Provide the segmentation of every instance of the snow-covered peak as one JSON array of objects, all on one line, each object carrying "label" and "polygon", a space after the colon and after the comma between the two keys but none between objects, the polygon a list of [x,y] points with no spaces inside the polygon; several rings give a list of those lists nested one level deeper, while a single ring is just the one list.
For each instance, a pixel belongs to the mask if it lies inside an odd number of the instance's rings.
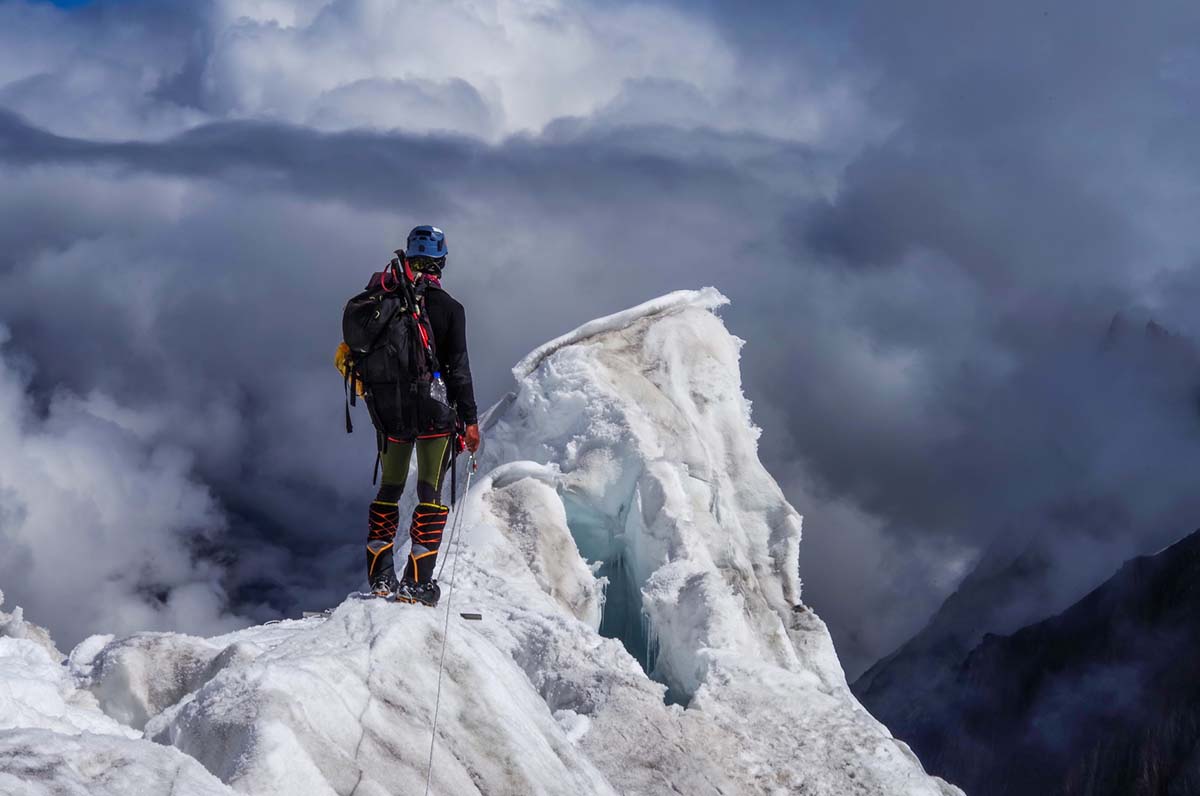
[{"label": "snow-covered peak", "polygon": [[[350,598],[328,616],[266,625],[207,640],[163,633],[86,640],[69,658],[73,685],[148,748],[175,747],[235,791],[259,794],[423,794],[432,741],[432,794],[655,794],[664,792],[954,795],[960,791],[926,775],[916,759],[851,697],[824,624],[800,603],[799,563],[800,518],[756,457],[757,433],[741,390],[737,341],[714,313],[725,297],[710,289],[680,292],[589,324],[536,350],[515,367],[516,389],[485,416],[487,447],[469,493],[457,503],[458,535],[444,547],[443,601],[437,610]],[[446,650],[436,734],[431,728],[443,643]]]},{"label": "snow-covered peak", "polygon": [[608,579],[606,623],[680,699],[689,699],[706,679],[708,666],[722,654],[765,662],[796,672],[821,672],[830,687],[842,679],[837,666],[804,665],[786,632],[800,602],[799,559],[801,519],[759,461],[749,405],[742,394],[738,363],[740,343],[712,312],[728,300],[713,288],[700,291],[680,291],[589,324],[535,350],[514,369],[518,389],[487,418],[488,463],[533,461],[546,465],[544,479],[554,487],[578,550]]},{"label": "snow-covered peak", "polygon": [[514,377],[519,383],[531,375],[546,358],[560,349],[580,343],[608,332],[618,332],[643,319],[688,308],[715,310],[729,303],[729,299],[714,288],[709,287],[699,290],[679,290],[628,309],[590,321],[570,332],[541,345],[525,356],[512,370]]}]

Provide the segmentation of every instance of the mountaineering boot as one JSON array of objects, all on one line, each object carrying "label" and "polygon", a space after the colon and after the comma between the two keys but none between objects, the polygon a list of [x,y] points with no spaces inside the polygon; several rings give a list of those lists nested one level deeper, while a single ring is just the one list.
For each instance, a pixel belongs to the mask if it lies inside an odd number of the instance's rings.
[{"label": "mountaineering boot", "polygon": [[424,583],[419,583],[406,579],[402,579],[395,590],[394,599],[398,602],[413,604],[419,603],[432,607],[436,606],[440,598],[440,588],[435,580],[431,580]]},{"label": "mountaineering boot", "polygon": [[449,508],[441,504],[424,502],[418,504],[414,510],[410,532],[412,546],[408,561],[405,566],[404,579],[420,585],[432,580],[438,550],[449,513]]},{"label": "mountaineering boot", "polygon": [[392,595],[397,585],[393,560],[394,538],[398,528],[399,516],[399,508],[397,503],[376,500],[371,503],[369,517],[369,530],[367,546],[367,579],[370,584],[370,590],[373,595],[386,598]]},{"label": "mountaineering boot", "polygon": [[440,598],[440,588],[436,580],[431,580],[425,582],[413,584],[409,590],[406,602],[423,604],[435,608]]},{"label": "mountaineering boot", "polygon": [[369,592],[370,596],[386,599],[392,597],[395,592],[394,581],[390,581],[384,577],[380,577],[371,584]]},{"label": "mountaineering boot", "polygon": [[413,596],[416,583],[405,577],[399,581],[394,591],[394,598],[396,602],[410,603],[414,602]]}]

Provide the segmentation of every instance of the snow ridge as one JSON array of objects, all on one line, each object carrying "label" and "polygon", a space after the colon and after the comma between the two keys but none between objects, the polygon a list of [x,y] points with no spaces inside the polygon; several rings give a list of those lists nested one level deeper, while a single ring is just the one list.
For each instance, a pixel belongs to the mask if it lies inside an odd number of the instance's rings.
[{"label": "snow ridge", "polygon": [[[348,597],[328,618],[284,621],[206,639],[162,632],[87,639],[62,667],[57,651],[17,616],[0,642],[0,681],[33,683],[13,692],[24,713],[0,703],[0,717],[20,715],[19,730],[0,723],[0,767],[29,793],[62,793],[57,771],[71,769],[80,793],[422,794],[441,643],[448,645],[433,774],[434,794],[769,794],[953,796],[961,791],[925,774],[916,758],[853,700],[823,622],[801,603],[798,571],[801,518],[757,459],[757,434],[740,384],[737,341],[713,312],[728,301],[717,290],[680,291],[592,323],[535,350],[515,367],[516,389],[486,415],[487,449],[471,492],[459,501],[464,533],[447,555],[458,555],[450,631],[443,637],[443,611]],[[114,784],[64,764],[81,754],[122,763]],[[82,722],[99,727],[104,741],[76,733]],[[459,611],[481,611],[483,621],[462,621]],[[183,772],[170,787],[160,783],[167,771]]]},{"label": "snow ridge", "polygon": [[231,796],[235,792],[179,750],[141,740],[141,733],[103,713],[95,696],[63,665],[65,661],[45,630],[24,620],[20,607],[10,613],[0,612],[0,794],[88,794],[92,796],[127,796],[131,794],[193,794],[197,796]]},{"label": "snow ridge", "polygon": [[713,310],[729,303],[729,299],[711,286],[698,290],[679,290],[616,313],[593,320],[568,333],[543,344],[525,356],[512,370],[515,379],[520,382],[527,378],[548,356],[565,347],[578,343],[605,332],[619,331],[634,322],[651,316],[689,307]]}]

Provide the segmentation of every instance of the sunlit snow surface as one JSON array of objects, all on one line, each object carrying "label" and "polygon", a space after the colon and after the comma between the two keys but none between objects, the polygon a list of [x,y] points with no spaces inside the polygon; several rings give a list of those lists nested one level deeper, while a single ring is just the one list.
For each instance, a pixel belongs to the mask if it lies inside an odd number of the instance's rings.
[{"label": "sunlit snow surface", "polygon": [[[713,313],[726,299],[709,289],[682,291],[592,323],[535,351],[515,368],[516,389],[485,418],[486,448],[471,492],[460,504],[463,529],[443,576],[443,603],[437,610],[349,598],[328,617],[286,621],[208,639],[161,633],[87,639],[63,666],[48,637],[17,614],[0,614],[0,794],[423,794],[448,588],[453,588],[431,792],[439,794],[900,794],[942,796],[961,792],[924,773],[918,761],[853,700],[823,622],[799,604],[800,518],[756,458],[756,430],[740,389],[737,341]],[[463,620],[459,611],[481,611],[482,621]]]}]

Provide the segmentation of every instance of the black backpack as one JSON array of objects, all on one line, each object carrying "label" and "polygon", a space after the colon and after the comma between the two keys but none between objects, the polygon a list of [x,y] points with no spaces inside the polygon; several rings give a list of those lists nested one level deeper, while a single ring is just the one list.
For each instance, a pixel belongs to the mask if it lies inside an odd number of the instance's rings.
[{"label": "black backpack", "polygon": [[434,375],[439,371],[431,326],[425,310],[424,281],[416,279],[400,251],[387,269],[373,279],[366,290],[353,297],[346,303],[343,315],[343,338],[351,352],[351,361],[346,371],[346,425],[348,434],[352,429],[349,407],[355,404],[358,383],[363,386],[363,397],[378,435],[380,450],[385,449],[388,438],[413,439],[421,435],[454,428],[454,413],[449,406],[430,397],[430,389]]}]

